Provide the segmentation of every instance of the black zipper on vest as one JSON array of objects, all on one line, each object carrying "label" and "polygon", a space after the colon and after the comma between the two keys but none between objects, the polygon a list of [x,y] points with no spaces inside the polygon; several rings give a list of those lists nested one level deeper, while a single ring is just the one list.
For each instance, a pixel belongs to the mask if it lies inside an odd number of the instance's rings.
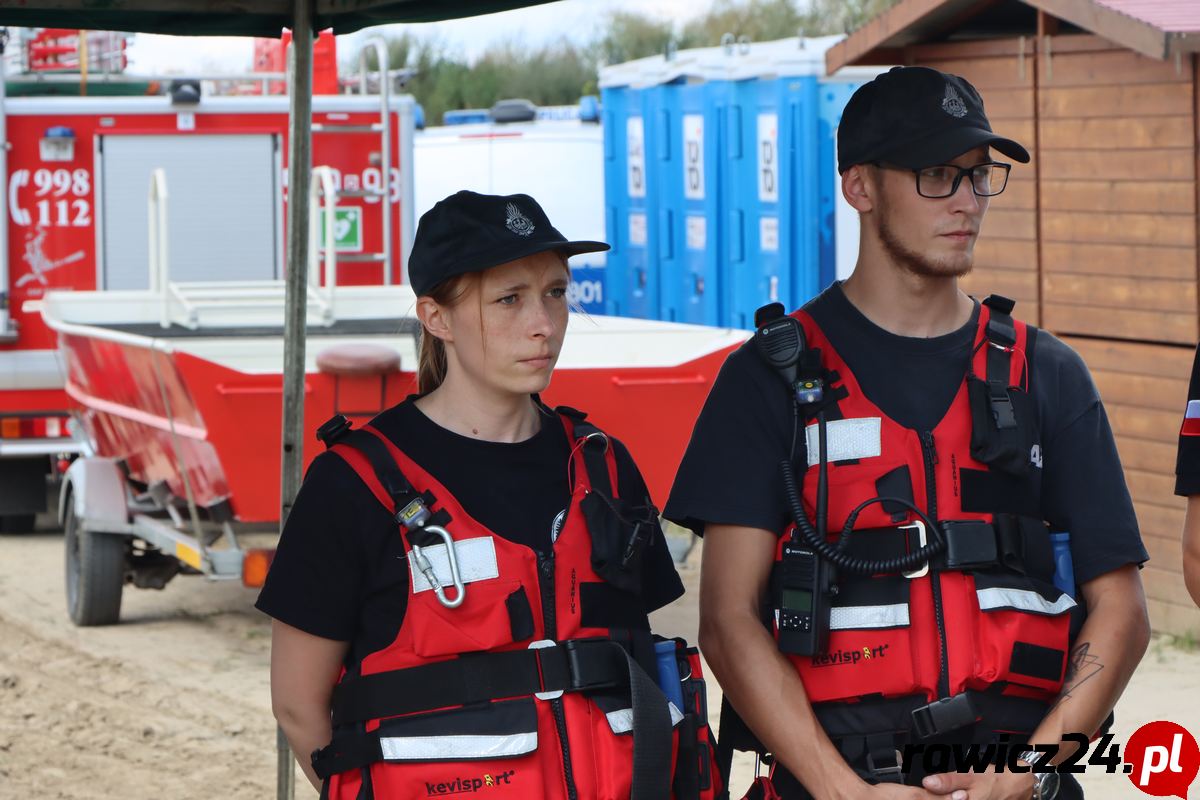
[{"label": "black zipper on vest", "polygon": [[[544,637],[552,641],[557,641],[555,584],[555,564],[553,551],[548,555],[537,552],[539,589],[541,595],[544,623]],[[554,716],[560,744],[568,799],[577,800],[578,794],[574,779],[564,710],[562,698],[549,701]]]},{"label": "black zipper on vest", "polygon": [[[930,580],[939,640],[939,664],[938,697],[943,698],[949,696],[948,653],[940,583],[940,572],[930,570]],[[924,457],[927,495],[927,507],[926,512],[932,522],[938,523],[936,491],[936,472],[937,456],[932,432],[928,431],[920,433],[920,438]]]}]

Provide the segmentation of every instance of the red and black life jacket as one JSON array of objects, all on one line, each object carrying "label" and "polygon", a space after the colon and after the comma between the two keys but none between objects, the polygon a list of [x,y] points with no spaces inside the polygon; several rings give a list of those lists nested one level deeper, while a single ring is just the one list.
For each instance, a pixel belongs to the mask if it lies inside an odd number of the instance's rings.
[{"label": "red and black life jacket", "polygon": [[[314,768],[325,781],[324,796],[337,799],[460,797],[509,798],[712,798],[720,789],[707,720],[698,651],[675,639],[684,709],[670,704],[655,682],[654,642],[639,598],[642,550],[658,520],[652,509],[638,518],[617,494],[617,463],[606,436],[572,409],[557,410],[571,445],[572,496],[551,552],[542,554],[495,534],[472,518],[440,483],[370,425],[353,432],[335,419],[323,426],[326,443],[348,463],[397,520],[409,568],[408,608],[394,641],[343,673],[332,695],[333,742],[313,755]],[[455,599],[447,542],[434,533],[439,527],[451,535],[453,555],[466,593],[460,606],[448,607]]]},{"label": "red and black life jacket", "polygon": [[[838,591],[831,603],[829,646],[818,656],[788,656],[801,676],[810,702],[831,739],[890,731],[912,742],[956,737],[986,740],[1001,732],[1028,734],[1035,728],[1062,687],[1070,640],[1073,599],[1054,586],[1054,550],[1040,510],[1040,446],[1025,354],[1034,331],[1011,317],[1012,302],[993,296],[981,306],[969,370],[944,418],[930,431],[915,431],[895,422],[865,396],[850,368],[806,311],[795,311],[811,349],[819,349],[825,377],[828,463],[828,530],[834,543],[855,507],[873,498],[894,497],[912,502],[937,524],[948,545],[923,576],[837,574]],[[864,507],[845,541],[848,552],[873,560],[902,556],[919,548],[917,516],[898,502]],[[817,423],[806,424],[807,464],[801,499],[810,519],[814,518],[818,478]],[[777,559],[795,527],[781,539]],[[900,390],[920,392],[919,385]]]}]

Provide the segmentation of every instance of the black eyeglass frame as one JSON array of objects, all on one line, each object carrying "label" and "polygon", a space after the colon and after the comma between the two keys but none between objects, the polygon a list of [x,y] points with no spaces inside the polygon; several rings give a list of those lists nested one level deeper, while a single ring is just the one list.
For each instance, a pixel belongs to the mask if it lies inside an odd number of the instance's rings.
[{"label": "black eyeglass frame", "polygon": [[[917,192],[922,197],[929,199],[944,199],[955,195],[960,187],[962,179],[980,167],[1000,168],[1004,177],[1004,181],[998,191],[987,193],[980,193],[973,179],[970,183],[972,191],[977,197],[994,197],[1002,193],[1006,187],[1012,165],[1004,162],[988,161],[966,167],[961,167],[951,164],[937,164],[918,169],[889,164],[885,162],[872,162],[875,166],[888,169],[910,172],[914,175]],[[921,173],[927,170],[940,167],[957,171],[948,193],[935,195],[923,192],[921,186]]]}]

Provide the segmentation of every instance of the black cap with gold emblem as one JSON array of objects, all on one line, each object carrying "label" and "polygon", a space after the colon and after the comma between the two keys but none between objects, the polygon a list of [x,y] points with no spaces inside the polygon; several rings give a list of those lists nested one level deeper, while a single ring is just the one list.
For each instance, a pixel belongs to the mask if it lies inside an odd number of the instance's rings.
[{"label": "black cap with gold emblem", "polygon": [[855,164],[884,163],[915,169],[921,169],[946,162],[976,147],[987,145],[1023,164],[1030,160],[1027,150],[1016,141],[994,134],[985,114],[983,101],[977,90],[964,78],[925,67],[895,67],[858,88],[845,106],[837,134],[839,174]]},{"label": "black cap with gold emblem", "polygon": [[608,250],[610,245],[596,241],[569,241],[552,225],[540,205],[530,196],[522,194],[504,196],[488,195],[463,190],[440,201],[420,218],[408,264],[409,281],[417,296],[426,294],[443,281],[458,275],[479,271],[548,250],[560,251],[565,256]]}]

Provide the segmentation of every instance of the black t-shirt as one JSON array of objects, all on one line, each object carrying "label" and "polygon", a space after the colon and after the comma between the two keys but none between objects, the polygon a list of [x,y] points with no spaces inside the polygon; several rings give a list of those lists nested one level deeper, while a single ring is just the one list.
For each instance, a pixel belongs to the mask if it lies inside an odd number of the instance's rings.
[{"label": "black t-shirt", "polygon": [[[1041,428],[1043,514],[1054,530],[1069,531],[1077,584],[1127,564],[1147,560],[1106,414],[1084,362],[1072,349],[1046,331],[1038,331],[1030,362],[1029,388],[1037,404]],[[730,524],[782,532],[789,519],[778,463],[789,456],[793,419],[790,397],[779,376],[767,366],[750,341],[728,356],[701,412],[663,515],[702,534],[705,523]],[[978,319],[978,303],[970,321],[957,331],[928,339],[897,336],[870,322],[846,297],[836,282],[805,307],[851,369],[868,399],[897,422],[917,430],[931,430],[947,411],[966,374]]]},{"label": "black t-shirt", "polygon": [[[312,462],[281,536],[272,566],[255,606],[275,619],[320,637],[352,643],[348,664],[393,642],[405,614],[409,579],[397,523],[340,455],[324,452]],[[568,466],[571,445],[559,417],[544,415],[539,432],[517,444],[480,441],[447,431],[422,414],[411,398],[377,416],[371,424],[442,484],[474,519],[501,537],[545,553],[551,549],[552,530],[569,501]],[[642,600],[648,613],[683,595],[683,588],[661,532],[645,550]],[[634,504],[649,504],[649,493],[627,449],[613,438],[618,469],[618,495]]]},{"label": "black t-shirt", "polygon": [[1200,346],[1198,346],[1194,360],[1183,421],[1179,437],[1176,471],[1176,481],[1175,494],[1182,496],[1200,494]]}]

